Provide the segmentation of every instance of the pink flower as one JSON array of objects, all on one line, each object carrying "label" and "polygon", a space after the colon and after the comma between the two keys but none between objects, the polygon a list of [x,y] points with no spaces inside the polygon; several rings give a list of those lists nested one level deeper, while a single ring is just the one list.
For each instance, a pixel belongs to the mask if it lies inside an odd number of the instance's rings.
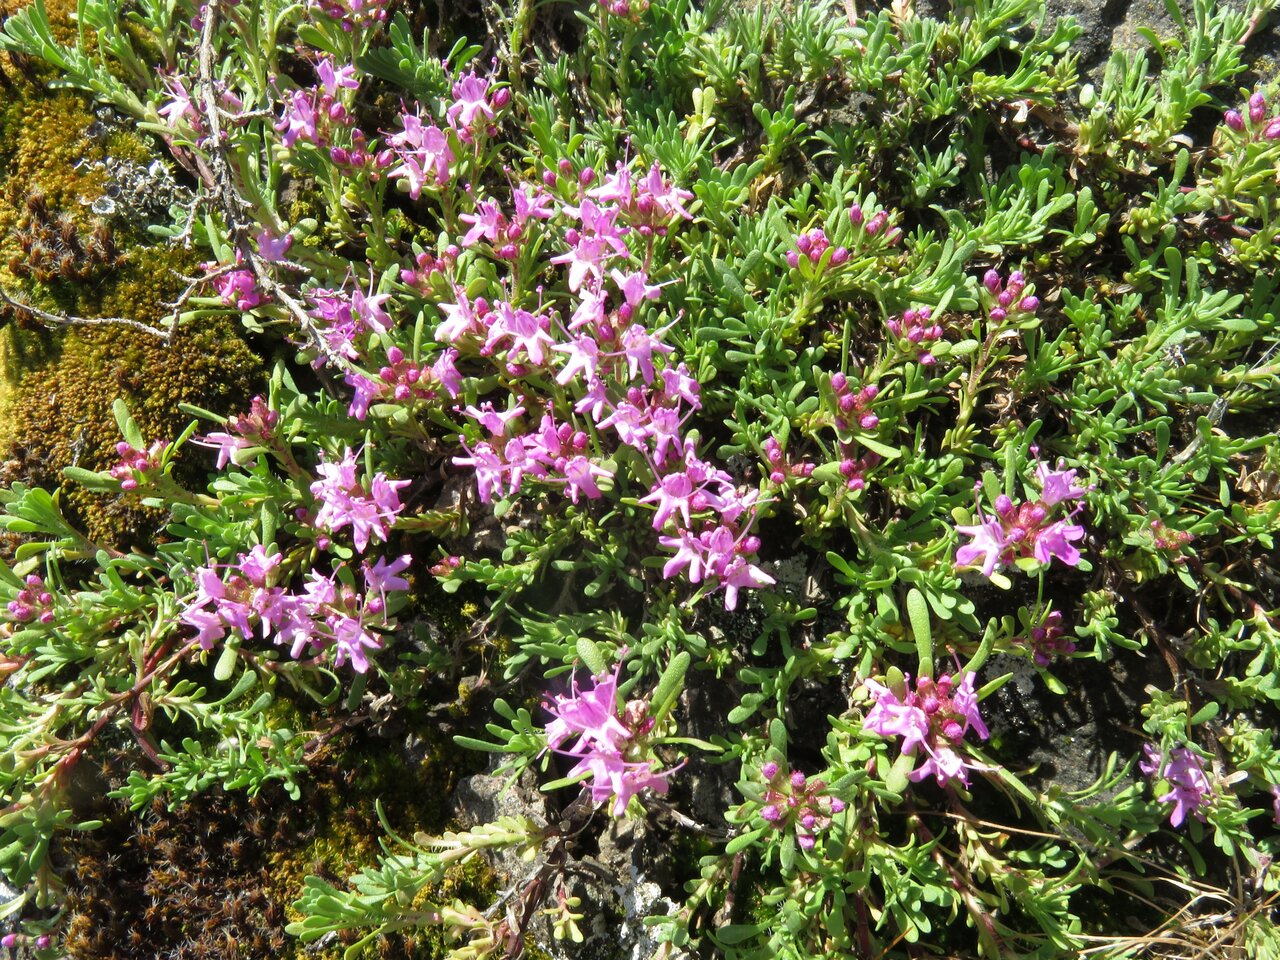
[{"label": "pink flower", "polygon": [[562,470],[566,483],[566,492],[574,504],[578,503],[579,495],[584,495],[589,499],[599,499],[602,494],[596,482],[598,479],[613,478],[613,473],[593,462],[584,456],[578,455],[567,460]]},{"label": "pink flower", "polygon": [[300,90],[293,90],[284,104],[284,112],[281,118],[275,125],[276,130],[283,133],[282,142],[286,148],[292,147],[298,139],[313,143],[318,143],[317,118],[311,93]]},{"label": "pink flower", "polygon": [[[1078,566],[1082,554],[1073,544],[1086,536],[1085,528],[1070,521],[1085,505],[1079,502],[1065,517],[1051,519],[1059,504],[1081,499],[1088,491],[1074,483],[1075,470],[1051,470],[1037,462],[1036,474],[1042,486],[1041,499],[1016,505],[1007,495],[996,496],[994,515],[988,515],[977,503],[978,524],[957,526],[957,532],[971,538],[970,542],[959,547],[956,554],[956,567],[978,566],[984,576],[990,577],[999,569],[1013,566],[1017,560],[1032,557],[1041,564],[1048,564],[1055,558],[1069,566]],[[975,498],[980,486],[975,485]]]},{"label": "pink flower", "polygon": [[1158,802],[1172,801],[1173,808],[1170,814],[1170,825],[1176,828],[1184,823],[1189,814],[1202,821],[1206,819],[1200,810],[1208,804],[1212,790],[1212,786],[1197,755],[1185,746],[1172,749],[1166,759],[1151,744],[1144,744],[1145,761],[1139,763],[1139,770],[1150,778],[1162,778],[1171,788],[1162,796],[1156,798]]},{"label": "pink flower", "polygon": [[333,532],[350,525],[354,544],[359,552],[363,552],[372,537],[384,541],[388,538],[390,526],[402,508],[398,494],[400,489],[408,485],[408,480],[391,481],[381,472],[375,473],[368,491],[357,481],[355,455],[349,447],[338,463],[319,462],[316,472],[322,477],[311,485],[311,493],[320,503],[315,522],[318,528]]},{"label": "pink flower", "polygon": [[242,311],[249,310],[263,302],[257,287],[253,273],[246,269],[237,269],[214,278],[214,284],[223,303]]},{"label": "pink flower", "polygon": [[988,739],[989,733],[979,713],[973,673],[966,673],[958,686],[952,676],[945,674],[935,681],[925,677],[919,680],[914,691],[907,688],[901,697],[889,688],[869,679],[864,682],[876,702],[863,720],[863,729],[885,737],[902,736],[902,754],[914,757],[919,748],[926,756],[926,761],[909,776],[912,781],[919,782],[932,774],[940,786],[955,778],[968,785],[968,771],[978,766],[963,759],[956,749],[969,729],[973,729],[981,739]]},{"label": "pink flower", "polygon": [[488,122],[492,121],[496,115],[488,97],[490,82],[487,78],[480,78],[472,71],[456,82],[453,87],[454,102],[448,107],[446,112],[449,123],[454,127],[469,128],[473,127],[478,117]]},{"label": "pink flower", "polygon": [[450,178],[450,165],[456,160],[446,134],[434,125],[424,126],[418,114],[404,113],[401,118],[402,131],[391,136],[388,141],[401,163],[387,173],[389,178],[402,178],[408,181],[410,198],[417,200],[422,189],[430,179],[442,187]]},{"label": "pink flower", "polygon": [[170,127],[178,127],[181,121],[186,121],[198,128],[200,117],[192,103],[190,94],[181,77],[163,76],[163,81],[170,94],[170,98],[157,110]]},{"label": "pink flower", "polygon": [[[613,816],[622,816],[632,796],[646,789],[665,795],[668,787],[667,779],[673,771],[659,771],[656,760],[635,757],[640,746],[635,743],[635,731],[621,721],[617,699],[617,686],[621,665],[619,660],[612,674],[596,678],[594,687],[586,691],[580,690],[574,678],[569,697],[557,696],[545,706],[554,716],[545,729],[549,747],[579,760],[569,774],[570,778],[588,773],[592,781],[590,789],[593,802],[600,803],[614,797]],[[578,741],[567,747],[562,745],[576,737]]]}]

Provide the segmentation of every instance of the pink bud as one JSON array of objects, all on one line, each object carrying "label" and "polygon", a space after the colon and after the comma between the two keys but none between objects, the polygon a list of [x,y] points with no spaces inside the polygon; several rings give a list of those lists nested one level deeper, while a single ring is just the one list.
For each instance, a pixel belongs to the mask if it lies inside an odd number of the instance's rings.
[{"label": "pink bud", "polygon": [[983,280],[983,284],[990,293],[994,295],[1000,291],[1002,284],[1000,276],[996,270],[992,269],[988,269],[984,275]]},{"label": "pink bud", "polygon": [[588,166],[581,171],[579,175],[579,181],[582,186],[588,186],[595,180],[596,174],[593,168]]},{"label": "pink bud", "polygon": [[500,110],[504,108],[510,103],[511,97],[510,89],[505,87],[497,90],[494,94],[491,101],[494,108]]},{"label": "pink bud", "polygon": [[840,813],[845,809],[846,805],[844,801],[838,798],[832,798],[830,802],[830,808],[833,813]]},{"label": "pink bud", "polygon": [[864,215],[860,205],[854,203],[849,210],[849,218],[852,225],[856,227],[864,222]]},{"label": "pink bud", "polygon": [[847,376],[841,372],[836,372],[831,377],[830,383],[834,392],[838,394],[844,392],[847,386]]},{"label": "pink bud", "polygon": [[1012,500],[1006,494],[999,494],[995,501],[995,509],[998,515],[1002,517],[1007,517],[1014,509]]},{"label": "pink bud", "polygon": [[794,250],[789,250],[786,254],[786,261],[789,267],[793,269],[798,268],[799,258],[798,253]]},{"label": "pink bud", "polygon": [[839,266],[848,261],[850,255],[847,248],[842,246],[836,248],[833,252],[829,263],[834,266]]},{"label": "pink bud", "polygon": [[782,484],[786,478],[784,473],[779,470],[773,470],[769,475],[769,480],[773,483],[778,484]]},{"label": "pink bud", "polygon": [[1224,121],[1229,128],[1236,131],[1242,131],[1244,128],[1244,121],[1241,113],[1237,110],[1232,109],[1225,112],[1224,117]]},{"label": "pink bud", "polygon": [[549,169],[542,172],[542,179],[545,185],[552,188],[557,182],[557,176],[555,172]]},{"label": "pink bud", "polygon": [[1007,314],[1004,309],[998,307],[992,309],[989,315],[991,320],[995,322],[1000,322],[1006,319]]},{"label": "pink bud", "polygon": [[761,767],[761,773],[765,780],[770,781],[777,775],[779,769],[777,763],[770,761],[766,761]]},{"label": "pink bud", "polygon": [[759,551],[761,544],[760,538],[756,536],[752,535],[743,539],[740,546],[740,552],[743,554],[753,554]]},{"label": "pink bud", "polygon": [[813,849],[815,845],[815,840],[813,836],[802,834],[797,834],[797,842],[801,849],[808,851]]},{"label": "pink bud", "polygon": [[888,221],[888,216],[883,210],[874,215],[866,225],[866,231],[869,235],[874,236],[880,232]]},{"label": "pink bud", "polygon": [[806,778],[804,774],[800,771],[793,771],[790,778],[791,786],[795,789],[801,789],[805,786]]},{"label": "pink bud", "polygon": [[770,804],[761,809],[761,816],[766,822],[773,823],[778,821],[781,816],[781,810],[774,804]]},{"label": "pink bud", "polygon": [[1271,140],[1280,139],[1280,116],[1271,120],[1264,132],[1264,137]]},{"label": "pink bud", "polygon": [[1034,296],[1027,296],[1022,299],[1019,304],[1019,309],[1025,312],[1034,312],[1038,307],[1040,303],[1039,299]]},{"label": "pink bud", "polygon": [[1254,93],[1250,98],[1248,104],[1249,114],[1249,118],[1252,123],[1257,124],[1263,120],[1266,112],[1266,99],[1263,93],[1259,91]]}]

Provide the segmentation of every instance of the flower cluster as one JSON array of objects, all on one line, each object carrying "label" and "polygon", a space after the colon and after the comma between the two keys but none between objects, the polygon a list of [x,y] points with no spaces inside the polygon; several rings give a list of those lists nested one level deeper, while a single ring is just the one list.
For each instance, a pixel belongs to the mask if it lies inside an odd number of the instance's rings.
[{"label": "flower cluster", "polygon": [[391,525],[402,508],[398,491],[409,484],[408,480],[390,480],[381,472],[375,473],[367,490],[357,477],[355,454],[349,447],[339,462],[332,463],[321,460],[316,469],[321,478],[310,485],[311,494],[320,504],[314,520],[317,527],[331,533],[349,526],[356,549],[363,554],[371,539],[387,541]]},{"label": "flower cluster", "polygon": [[1174,828],[1181,826],[1190,814],[1203,822],[1202,808],[1208,804],[1212,791],[1212,786],[1197,755],[1187,747],[1176,747],[1165,757],[1152,744],[1144,744],[1145,759],[1139,763],[1139,769],[1146,777],[1163,779],[1169,786],[1169,791],[1156,799],[1160,803],[1172,801],[1174,807],[1170,813],[1170,823]]},{"label": "flower cluster", "polygon": [[1169,554],[1175,564],[1185,562],[1185,558],[1182,554],[1182,549],[1195,539],[1195,535],[1187,531],[1170,528],[1162,520],[1156,519],[1150,522],[1149,527],[1156,549]]},{"label": "flower cluster", "polygon": [[371,331],[385,335],[395,324],[385,307],[392,295],[385,293],[375,293],[371,278],[368,294],[357,284],[348,292],[345,283],[342,289],[312,288],[307,295],[311,303],[307,313],[318,322],[320,334],[329,350],[334,354],[350,360],[358,360],[362,354],[358,345],[361,337]]},{"label": "flower cluster", "polygon": [[795,249],[788,251],[786,258],[788,265],[794,269],[799,267],[801,257],[805,257],[812,266],[820,267],[827,251],[832,250],[825,263],[836,268],[847,262],[850,255],[849,250],[843,246],[832,248],[830,242],[821,228],[815,228],[799,235],[795,242]]},{"label": "flower cluster", "polygon": [[1247,104],[1246,113],[1242,114],[1239,110],[1231,109],[1225,112],[1224,121],[1231,130],[1238,132],[1249,131],[1252,139],[1264,139],[1273,140],[1280,139],[1280,115],[1268,119],[1266,97],[1260,90],[1251,95]]},{"label": "flower cluster", "polygon": [[855,423],[863,430],[874,430],[879,424],[879,417],[871,411],[871,404],[879,394],[879,388],[874,384],[867,384],[855,390],[852,384],[842,372],[837,372],[832,375],[830,383],[837,411],[837,427],[841,430],[850,430],[850,424]]},{"label": "flower cluster", "polygon": [[[232,307],[240,311],[248,311],[262,303],[262,295],[258,289],[254,275],[250,270],[242,267],[217,273],[213,276],[213,284],[224,305]],[[202,264],[206,270],[219,270],[216,262]],[[243,261],[237,251],[237,264]]]},{"label": "flower cluster", "polygon": [[[653,727],[643,701],[630,702],[619,717],[617,687],[621,665],[620,660],[612,674],[597,677],[591,690],[581,690],[574,677],[570,696],[556,696],[544,706],[554,717],[544,728],[549,748],[576,759],[577,763],[569,772],[570,778],[590,774],[592,801],[597,804],[614,797],[613,816],[622,816],[632,797],[645,788],[664,795],[668,789],[667,779],[675,770],[660,771],[656,760],[647,756],[642,739]],[[563,745],[574,738],[578,738],[569,747]]]},{"label": "flower cluster", "polygon": [[780,485],[790,478],[807,478],[811,476],[815,466],[808,461],[789,462],[784,450],[778,440],[771,435],[763,442],[763,449],[768,467],[768,475],[771,482]]},{"label": "flower cluster", "polygon": [[854,203],[849,209],[848,216],[852,226],[866,235],[873,238],[884,232],[884,241],[891,246],[896,244],[902,238],[902,230],[896,226],[885,229],[889,223],[890,217],[889,213],[883,209],[867,218],[860,204]]},{"label": "flower cluster", "polygon": [[388,177],[403,182],[411,198],[417,200],[428,185],[443,186],[453,177],[453,167],[465,145],[474,144],[477,134],[492,135],[497,132],[493,125],[498,113],[510,103],[510,90],[505,87],[495,87],[488,78],[480,77],[473,71],[455,81],[453,88],[454,99],[445,109],[445,127],[424,120],[423,105],[415,103],[413,111],[405,110],[400,115],[401,129],[388,138],[389,154],[384,155],[387,163],[399,163],[388,172]]},{"label": "flower cluster", "polygon": [[[694,584],[709,578],[725,591],[726,607],[735,608],[740,588],[770,585],[774,580],[748,560],[760,544],[751,534],[757,493],[739,491],[727,473],[702,460],[683,425],[700,406],[699,385],[684,365],[659,365],[674,349],[642,322],[641,309],[660,295],[662,285],[652,283],[645,267],[632,265],[627,236],[636,235],[648,244],[668,233],[675,220],[692,217],[684,205],[693,195],[666,181],[656,163],[639,179],[622,163],[598,184],[591,167],[572,175],[572,166],[563,161],[543,179],[570,200],[551,210],[552,195],[536,187],[515,189],[515,216],[509,222],[497,204],[482,201],[461,246],[487,241],[498,259],[512,259],[514,251],[505,249],[527,238],[530,227],[559,213],[571,219],[561,236],[566,250],[549,260],[567,269],[567,284],[576,301],[565,316],[542,305],[535,310],[503,301],[470,300],[463,288],[455,287],[455,302],[438,304],[444,318],[435,331],[436,340],[453,345],[461,358],[488,358],[508,377],[548,376],[578,398],[569,411],[548,407],[537,424],[522,418],[526,408],[519,403],[500,413],[487,404],[461,410],[482,432],[460,438],[465,454],[452,462],[475,469],[479,499],[484,502],[518,493],[526,479],[558,487],[572,500],[600,498],[600,483],[614,474],[588,455],[613,441],[634,448],[653,477],[642,503],[654,503],[659,544],[676,552],[663,569],[668,578],[682,573]],[[583,417],[594,425],[594,436],[570,421]]]},{"label": "flower cluster", "polygon": [[7,606],[10,616],[19,623],[27,623],[34,619],[45,625],[51,624],[54,620],[53,605],[53,597],[45,588],[44,580],[38,574],[30,574],[25,578],[24,586]]},{"label": "flower cluster", "polygon": [[1027,286],[1024,274],[1017,270],[1013,271],[1005,281],[995,269],[990,269],[984,274],[982,284],[987,302],[988,316],[994,322],[1002,322],[1012,315],[1021,313],[1034,314],[1039,306],[1040,300],[1033,295],[1025,293]]},{"label": "flower cluster", "polygon": [[806,851],[814,848],[816,835],[830,825],[832,815],[842,812],[845,808],[844,801],[826,794],[826,783],[819,779],[808,780],[800,770],[785,774],[776,762],[768,761],[761,765],[761,774],[766,782],[766,789],[762,797],[763,806],[760,812],[762,819],[780,831],[794,829],[798,845]]},{"label": "flower cluster", "polygon": [[929,351],[929,346],[943,337],[943,328],[940,323],[933,322],[930,307],[906,310],[901,319],[891,318],[886,322],[890,333],[897,339],[904,350],[914,350],[917,354],[917,361],[924,366],[930,366],[936,363],[935,357]]},{"label": "flower cluster", "polygon": [[1025,639],[1026,644],[1032,652],[1033,659],[1037,666],[1045,667],[1056,657],[1068,656],[1075,651],[1076,645],[1064,631],[1062,612],[1050,609],[1029,631]]},{"label": "flower cluster", "polygon": [[[330,160],[341,166],[362,166],[366,158],[362,150],[358,163],[349,150],[331,146],[336,134],[352,128],[355,121],[340,99],[341,91],[358,89],[359,85],[354,66],[349,64],[338,67],[332,59],[325,58],[316,65],[316,72],[321,84],[311,88],[291,90],[285,100],[283,113],[274,128],[282,134],[281,141],[286,148],[291,148],[300,140],[320,148],[330,148]],[[350,136],[363,144],[363,134],[356,129]]]},{"label": "flower cluster", "polygon": [[272,443],[274,432],[279,420],[279,413],[269,408],[261,396],[254,396],[251,401],[250,411],[230,418],[227,423],[230,432],[214,431],[192,441],[197,444],[217,450],[217,469],[222,470],[230,462],[252,466],[252,457],[245,457],[245,451],[253,451]]},{"label": "flower cluster", "polygon": [[563,485],[562,492],[576,504],[581,496],[596,500],[602,496],[598,481],[612,477],[613,473],[584,456],[588,443],[587,434],[568,423],[557,424],[551,411],[544,413],[539,428],[526,432],[516,432],[515,424],[525,409],[517,407],[505,413],[496,413],[487,402],[482,408],[468,407],[463,411],[482,425],[489,433],[489,438],[469,446],[464,436],[459,439],[468,456],[454,458],[455,465],[471,467],[475,470],[479,499],[487,504],[496,495],[500,498],[518,493],[526,476],[553,485]]},{"label": "flower cluster", "polygon": [[140,479],[145,479],[147,475],[158,469],[159,462],[167,446],[163,441],[156,441],[144,452],[135,448],[126,442],[121,441],[116,444],[116,450],[121,459],[109,468],[109,475],[120,482],[120,486],[123,491],[131,491],[138,488]]},{"label": "flower cluster", "polygon": [[382,644],[369,625],[386,627],[386,591],[407,591],[409,582],[400,576],[412,559],[406,554],[389,563],[383,558],[361,565],[365,589],[358,591],[351,576],[344,576],[342,570],[330,577],[312,569],[302,593],[290,593],[275,583],[283,557],[259,545],[227,567],[232,571],[224,582],[215,565],[199,568],[193,574],[198,590],[181,615],[182,622],[196,629],[199,646],[209,651],[232,630],[247,641],[257,633],[279,645],[288,646],[294,660],[333,648],[335,664],[340,667],[349,660],[354,671],[364,673],[369,668],[368,652],[381,649]]},{"label": "flower cluster", "polygon": [[[1059,505],[1082,498],[1089,489],[1075,485],[1076,470],[1052,470],[1037,461],[1035,474],[1041,486],[1041,498],[1018,505],[1003,493],[996,497],[993,515],[985,514],[979,501],[976,509],[981,523],[957,526],[958,532],[972,539],[956,552],[956,567],[978,566],[984,576],[990,577],[999,569],[1008,568],[1020,559],[1033,558],[1041,564],[1048,564],[1054,557],[1069,566],[1077,566],[1082,556],[1073,543],[1085,537],[1085,529],[1070,521],[1084,506],[1080,503],[1064,517],[1052,519]],[[981,487],[979,482],[975,487],[975,499]]]},{"label": "flower cluster", "polygon": [[979,769],[976,765],[964,759],[956,749],[971,728],[984,740],[990,735],[979,713],[973,673],[966,673],[957,685],[952,675],[945,674],[935,680],[926,677],[918,680],[914,691],[908,688],[909,676],[895,689],[869,679],[864,683],[876,702],[863,720],[863,728],[884,737],[902,736],[903,755],[915,756],[918,748],[926,754],[926,761],[910,774],[910,780],[919,782],[932,774],[940,786],[955,778],[968,785],[968,769]]}]

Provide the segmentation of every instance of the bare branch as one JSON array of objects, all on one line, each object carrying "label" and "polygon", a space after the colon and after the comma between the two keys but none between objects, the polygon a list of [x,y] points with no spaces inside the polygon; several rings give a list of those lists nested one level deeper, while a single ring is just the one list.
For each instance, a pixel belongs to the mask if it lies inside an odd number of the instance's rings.
[{"label": "bare branch", "polygon": [[122,326],[168,340],[172,332],[172,324],[166,329],[157,328],[136,320],[117,317],[103,317],[89,318],[48,311],[27,304],[15,299],[6,291],[0,288],[0,299],[8,306],[36,317],[52,327],[89,326],[104,326],[115,325]]}]

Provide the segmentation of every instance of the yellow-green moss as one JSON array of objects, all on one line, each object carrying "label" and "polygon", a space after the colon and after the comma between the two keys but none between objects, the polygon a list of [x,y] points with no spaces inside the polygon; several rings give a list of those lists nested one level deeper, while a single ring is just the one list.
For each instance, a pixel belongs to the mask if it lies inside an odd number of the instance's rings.
[{"label": "yellow-green moss", "polygon": [[[62,334],[55,360],[19,376],[4,405],[8,457],[3,478],[47,486],[61,485],[61,470],[69,464],[92,470],[107,469],[117,458],[114,445],[121,439],[111,409],[115,398],[122,397],[148,440],[173,438],[191,419],[177,408],[184,401],[220,411],[237,410],[262,382],[262,363],[243,341],[229,319],[190,329],[180,329],[171,342],[120,327],[74,328]],[[162,518],[127,497],[96,495],[71,485],[63,503],[91,537],[112,544],[138,543],[152,535]],[[173,259],[166,253],[138,255],[135,266],[120,283],[102,292],[104,309],[115,307],[137,319],[155,321],[165,300],[175,295],[175,282],[157,270]],[[199,457],[193,457],[183,479],[198,483],[205,467]]]}]

